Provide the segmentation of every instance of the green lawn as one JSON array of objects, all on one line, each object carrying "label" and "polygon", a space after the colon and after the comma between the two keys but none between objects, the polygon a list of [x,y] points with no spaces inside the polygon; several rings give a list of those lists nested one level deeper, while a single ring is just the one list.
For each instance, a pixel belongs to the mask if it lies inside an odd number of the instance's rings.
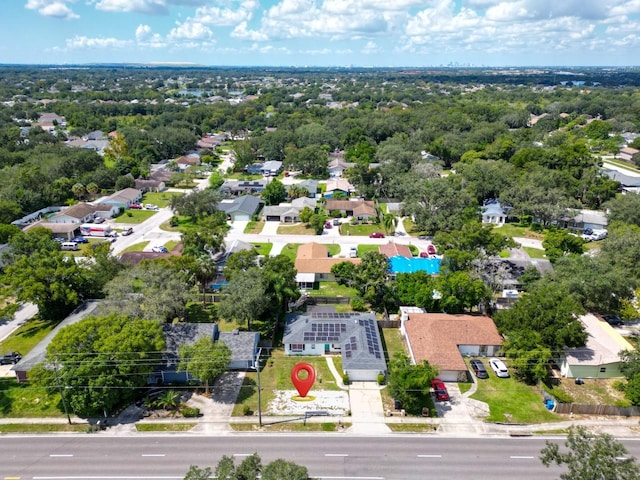
[{"label": "green lawn", "polygon": [[348,223],[343,223],[340,228],[340,232],[342,235],[361,236],[367,236],[375,232],[379,232],[383,231],[383,226],[376,224],[364,224],[352,225]]},{"label": "green lawn", "polygon": [[308,292],[310,296],[349,297],[353,297],[358,295],[356,289],[342,285],[340,285],[336,282],[321,282],[319,288],[320,289],[309,290]]},{"label": "green lawn", "polygon": [[0,343],[0,352],[11,351],[19,351],[24,355],[39,343],[44,337],[50,333],[57,324],[57,322],[46,321],[37,316],[27,322],[15,331],[8,337]]},{"label": "green lawn", "polygon": [[558,416],[546,410],[541,393],[534,387],[528,386],[512,378],[498,378],[491,372],[488,379],[477,380],[478,384],[477,392],[470,398],[487,403],[490,409],[490,415],[486,421],[495,422],[539,423],[559,420]]},{"label": "green lawn", "polygon": [[535,259],[544,259],[546,258],[545,254],[545,250],[538,249],[529,247],[522,247],[524,251],[528,254],[530,258]]},{"label": "green lawn", "polygon": [[150,242],[146,241],[144,242],[140,242],[132,245],[123,250],[121,253],[132,252],[141,252],[148,246]]},{"label": "green lawn", "polygon": [[316,235],[315,229],[311,227],[306,224],[300,223],[290,225],[279,225],[277,229],[277,233],[283,235]]},{"label": "green lawn", "polygon": [[168,251],[172,251],[177,245],[181,243],[182,242],[176,241],[169,241],[164,244]]},{"label": "green lawn", "polygon": [[332,257],[340,253],[341,249],[340,245],[336,245],[332,244],[331,245],[327,245],[328,254]]},{"label": "green lawn", "polygon": [[529,227],[523,227],[516,224],[507,223],[495,228],[496,232],[497,232],[509,237],[521,237],[537,239],[543,240],[544,236],[544,232],[536,232],[532,231]]},{"label": "green lawn", "polygon": [[273,245],[272,243],[253,243],[259,255],[265,256],[269,255],[272,249]]},{"label": "green lawn", "polygon": [[31,384],[23,383],[18,383],[15,378],[0,378],[0,416],[7,418],[24,418],[63,417],[64,415],[59,394],[56,393],[49,395],[44,388],[37,387]]},{"label": "green lawn", "polygon": [[361,257],[364,253],[371,252],[376,252],[376,254],[379,250],[379,245],[358,245],[358,256]]},{"label": "green lawn", "polygon": [[288,244],[283,247],[283,248],[281,252],[282,255],[285,255],[295,262],[298,247],[302,244]]},{"label": "green lawn", "polygon": [[179,192],[148,192],[143,195],[142,203],[144,204],[148,203],[156,205],[161,208],[167,207],[170,203],[173,197],[180,197],[184,195],[183,193]]},{"label": "green lawn", "polygon": [[119,223],[134,224],[140,224],[152,217],[156,212],[151,210],[127,210],[113,218]]},{"label": "green lawn", "polygon": [[407,353],[406,345],[402,336],[398,328],[381,328],[384,345],[383,344],[384,349],[388,356],[387,360],[392,359],[395,353]]},{"label": "green lawn", "polygon": [[263,228],[264,228],[265,221],[264,220],[260,220],[258,221],[252,221],[248,222],[248,223],[244,230],[244,233],[249,234],[257,234],[261,233]]}]

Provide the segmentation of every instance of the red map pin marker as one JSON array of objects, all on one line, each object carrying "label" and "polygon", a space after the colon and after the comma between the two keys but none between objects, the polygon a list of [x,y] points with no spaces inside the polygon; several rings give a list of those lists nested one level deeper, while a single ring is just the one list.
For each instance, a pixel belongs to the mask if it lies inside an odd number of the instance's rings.
[{"label": "red map pin marker", "polygon": [[[293,368],[291,372],[291,380],[299,394],[300,397],[306,397],[309,391],[313,385],[315,381],[316,377],[316,373],[314,367],[307,363],[297,363]],[[298,376],[301,371],[307,372],[307,378],[302,379]]]}]

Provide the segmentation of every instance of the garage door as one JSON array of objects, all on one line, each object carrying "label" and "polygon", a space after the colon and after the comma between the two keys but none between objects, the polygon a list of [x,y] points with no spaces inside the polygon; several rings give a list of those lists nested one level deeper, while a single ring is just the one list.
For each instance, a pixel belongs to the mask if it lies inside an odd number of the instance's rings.
[{"label": "garage door", "polygon": [[237,214],[233,216],[234,221],[250,221],[251,219],[249,215],[243,214]]},{"label": "garage door", "polygon": [[279,222],[280,221],[280,217],[279,216],[269,215],[266,217],[266,221],[275,221]]}]

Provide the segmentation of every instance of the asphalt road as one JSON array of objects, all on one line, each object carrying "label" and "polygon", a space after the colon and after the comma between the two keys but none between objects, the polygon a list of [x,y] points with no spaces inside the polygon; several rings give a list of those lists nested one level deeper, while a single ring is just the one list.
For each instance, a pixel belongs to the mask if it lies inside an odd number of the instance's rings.
[{"label": "asphalt road", "polygon": [[[264,464],[280,458],[306,466],[311,476],[320,479],[376,480],[471,479],[505,479],[532,480],[558,478],[561,469],[544,467],[537,458],[544,443],[543,438],[495,438],[469,439],[406,435],[372,437],[337,434],[290,435],[286,434],[231,434],[215,437],[180,435],[150,435],[142,437],[112,437],[96,434],[92,435],[24,436],[5,436],[0,439],[0,478],[27,480],[109,480],[182,479],[190,465],[214,467],[223,455],[233,456],[238,463],[248,455],[258,452]],[[627,448],[636,456],[640,453],[640,442],[626,441]]]}]

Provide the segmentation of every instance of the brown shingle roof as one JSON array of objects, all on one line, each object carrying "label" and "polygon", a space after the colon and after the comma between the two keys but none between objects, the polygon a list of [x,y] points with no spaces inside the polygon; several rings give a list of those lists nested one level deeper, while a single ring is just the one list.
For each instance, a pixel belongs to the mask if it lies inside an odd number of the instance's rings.
[{"label": "brown shingle roof", "polygon": [[366,214],[375,216],[377,214],[374,202],[362,200],[361,201],[339,200],[328,199],[326,202],[326,209],[329,211],[335,210],[342,211],[353,211],[355,215],[359,215]]},{"label": "brown shingle roof", "polygon": [[332,258],[328,257],[328,251],[326,246],[313,242],[301,245],[299,245],[295,262],[295,267],[298,273],[330,273],[332,266],[338,263],[346,261],[357,264],[362,260],[358,258]]},{"label": "brown shingle roof", "polygon": [[420,363],[425,360],[442,370],[466,370],[466,365],[458,349],[458,345],[478,345],[497,346],[502,345],[502,339],[492,319],[485,316],[440,314],[432,313],[409,313],[409,320],[404,323],[407,335],[416,363]]},{"label": "brown shingle roof", "polygon": [[96,209],[94,205],[89,204],[82,202],[69,207],[59,212],[56,217],[62,215],[71,217],[81,219],[96,212]]},{"label": "brown shingle roof", "polygon": [[401,256],[407,258],[412,258],[413,256],[408,246],[400,244],[397,244],[393,242],[389,242],[389,243],[379,246],[379,253],[383,254],[389,258],[396,256]]}]

